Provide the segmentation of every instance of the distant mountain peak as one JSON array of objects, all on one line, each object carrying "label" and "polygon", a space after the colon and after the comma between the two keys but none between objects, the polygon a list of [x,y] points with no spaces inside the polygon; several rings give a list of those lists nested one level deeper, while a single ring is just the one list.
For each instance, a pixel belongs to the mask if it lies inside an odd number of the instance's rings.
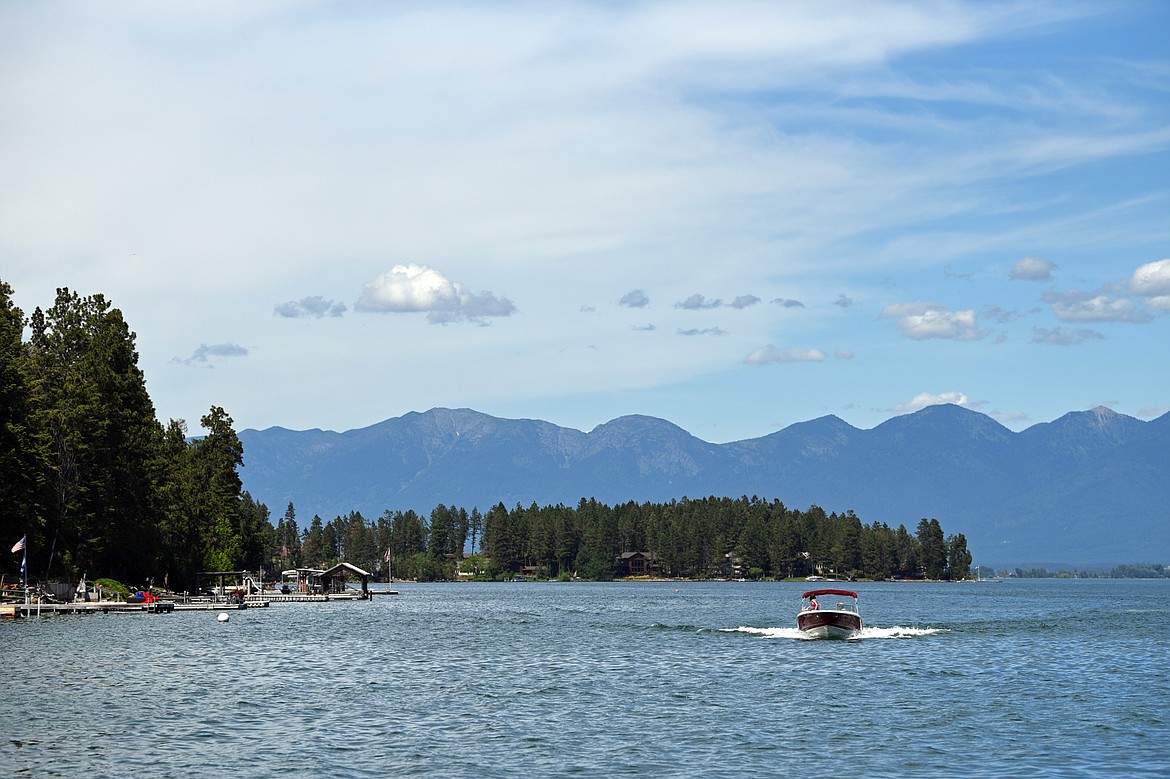
[{"label": "distant mountain peak", "polygon": [[1092,408],[1089,412],[1095,416],[1099,423],[1103,424],[1121,417],[1121,415],[1104,405],[1099,405]]}]

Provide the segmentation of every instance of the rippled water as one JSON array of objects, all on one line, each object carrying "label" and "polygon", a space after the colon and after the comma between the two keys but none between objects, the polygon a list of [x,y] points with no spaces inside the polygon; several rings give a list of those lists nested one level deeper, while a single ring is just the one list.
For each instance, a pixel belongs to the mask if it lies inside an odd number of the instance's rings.
[{"label": "rippled water", "polygon": [[1165,776],[1170,774],[1170,582],[1075,580],[969,584],[856,584],[867,628],[862,641],[802,641],[792,626],[803,584],[710,583],[398,585],[401,595],[354,603],[286,604],[234,613],[221,625],[214,612],[59,617],[0,624],[0,645],[9,679],[1,704],[0,776],[369,776],[726,776],[804,774],[866,776]]}]

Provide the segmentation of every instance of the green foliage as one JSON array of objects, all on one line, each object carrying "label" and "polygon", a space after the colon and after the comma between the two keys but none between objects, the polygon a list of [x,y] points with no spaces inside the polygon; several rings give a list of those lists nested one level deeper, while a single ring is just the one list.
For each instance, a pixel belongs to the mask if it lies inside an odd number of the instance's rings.
[{"label": "green foliage", "polygon": [[[254,562],[269,544],[267,509],[242,495],[238,469],[242,463],[242,448],[225,411],[215,407],[201,421],[208,434],[195,442],[187,440],[185,421],[172,419],[164,428],[157,420],[138,362],[135,339],[120,312],[100,295],[83,297],[62,287],[48,310],[36,309],[27,321],[10,302],[11,288],[0,281],[0,527],[10,536],[28,538],[30,576],[50,578],[76,577],[91,572],[131,582],[154,581],[177,589],[193,586],[195,571],[209,569],[232,570]],[[26,324],[31,338],[21,341]]]},{"label": "green foliage", "polygon": [[96,587],[100,587],[104,595],[120,595],[125,596],[130,594],[129,588],[120,582],[110,578],[99,578],[90,583]]}]

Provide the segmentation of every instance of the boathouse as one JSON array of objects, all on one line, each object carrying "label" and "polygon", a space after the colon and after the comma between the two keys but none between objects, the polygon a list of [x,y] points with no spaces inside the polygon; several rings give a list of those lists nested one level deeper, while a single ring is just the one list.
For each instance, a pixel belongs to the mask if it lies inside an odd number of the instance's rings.
[{"label": "boathouse", "polygon": [[331,596],[353,592],[347,588],[350,578],[357,579],[360,583],[360,597],[369,598],[369,585],[370,573],[347,562],[342,562],[322,572],[318,576],[324,593]]}]

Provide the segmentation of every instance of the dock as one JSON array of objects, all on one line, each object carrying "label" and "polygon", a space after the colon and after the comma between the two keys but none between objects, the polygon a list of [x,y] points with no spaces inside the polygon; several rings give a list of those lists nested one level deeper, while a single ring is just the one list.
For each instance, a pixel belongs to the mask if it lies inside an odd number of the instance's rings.
[{"label": "dock", "polygon": [[358,591],[325,594],[291,593],[266,593],[247,596],[242,602],[218,600],[207,598],[177,598],[146,603],[117,601],[98,601],[59,603],[0,603],[0,619],[27,617],[80,614],[166,614],[178,612],[207,611],[231,611],[255,608],[267,608],[273,603],[320,603],[334,601],[372,600],[374,595],[399,595],[397,590],[371,590],[364,594]]}]

